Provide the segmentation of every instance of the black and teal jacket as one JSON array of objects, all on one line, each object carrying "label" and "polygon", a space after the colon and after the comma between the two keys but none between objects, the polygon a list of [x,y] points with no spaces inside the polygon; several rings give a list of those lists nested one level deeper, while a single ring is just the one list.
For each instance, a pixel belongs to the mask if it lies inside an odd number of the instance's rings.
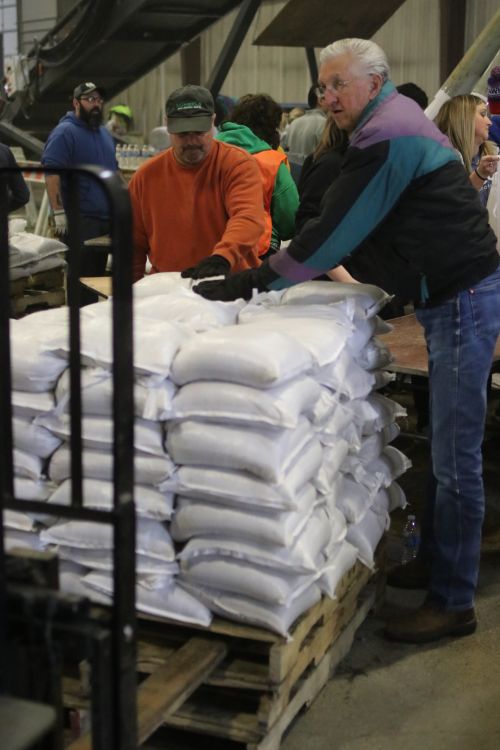
[{"label": "black and teal jacket", "polygon": [[399,94],[391,82],[386,82],[376,99],[369,103],[352,135],[340,173],[323,198],[320,216],[307,222],[288,247],[275,255],[259,269],[259,280],[267,289],[280,289],[318,276],[339,264],[358,249],[372,255],[372,263],[379,263],[388,270],[386,290],[418,304],[434,305],[477,282],[494,271],[499,263],[495,236],[489,226],[487,214],[448,140],[413,101]]}]

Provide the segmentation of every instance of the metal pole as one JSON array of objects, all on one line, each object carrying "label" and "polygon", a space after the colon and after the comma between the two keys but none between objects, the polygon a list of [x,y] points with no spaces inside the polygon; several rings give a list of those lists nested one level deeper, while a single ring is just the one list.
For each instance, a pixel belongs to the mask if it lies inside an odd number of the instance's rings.
[{"label": "metal pole", "polygon": [[443,84],[426,110],[427,115],[431,120],[436,116],[444,102],[455,95],[470,93],[478,80],[484,73],[499,50],[500,44],[500,9],[492,18],[465,54],[463,58]]},{"label": "metal pole", "polygon": [[314,48],[310,47],[306,47],[305,49],[308,66],[312,85],[316,84],[318,80],[318,67]]},{"label": "metal pole", "polygon": [[212,93],[215,98],[219,93],[229,70],[244,39],[253,20],[255,15],[261,4],[261,0],[244,0],[236,20],[229,34],[216,62],[213,70],[207,81],[206,86]]}]

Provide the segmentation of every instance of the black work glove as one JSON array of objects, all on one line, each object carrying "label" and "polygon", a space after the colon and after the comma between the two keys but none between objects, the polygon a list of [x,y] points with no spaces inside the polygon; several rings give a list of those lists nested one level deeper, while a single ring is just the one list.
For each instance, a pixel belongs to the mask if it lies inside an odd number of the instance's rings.
[{"label": "black work glove", "polygon": [[253,288],[260,292],[268,290],[260,280],[258,269],[251,269],[234,274],[223,280],[205,281],[193,287],[193,291],[210,300],[230,301],[240,298],[247,299],[251,299]]},{"label": "black work glove", "polygon": [[188,268],[181,272],[181,277],[185,278],[190,277],[194,279],[223,275],[224,276],[228,276],[230,272],[231,268],[229,261],[221,255],[214,254],[203,259],[195,266]]}]

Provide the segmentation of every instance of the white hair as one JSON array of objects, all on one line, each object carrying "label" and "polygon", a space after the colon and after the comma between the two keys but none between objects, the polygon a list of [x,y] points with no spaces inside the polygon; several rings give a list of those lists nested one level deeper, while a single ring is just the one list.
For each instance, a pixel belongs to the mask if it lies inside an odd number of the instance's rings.
[{"label": "white hair", "polygon": [[348,53],[358,61],[365,69],[367,74],[377,74],[381,76],[384,83],[390,76],[390,67],[385,53],[379,45],[372,41],[358,38],[346,38],[334,42],[323,49],[320,53],[319,60],[321,65],[327,61],[340,55]]}]

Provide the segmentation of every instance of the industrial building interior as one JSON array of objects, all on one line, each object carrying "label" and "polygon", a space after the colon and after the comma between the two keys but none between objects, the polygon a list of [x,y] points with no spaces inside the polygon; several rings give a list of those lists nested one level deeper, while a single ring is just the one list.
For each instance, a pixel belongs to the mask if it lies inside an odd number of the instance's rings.
[{"label": "industrial building interior", "polygon": [[[218,617],[208,628],[150,615],[141,618],[135,610],[135,593],[126,580],[135,579],[134,505],[115,498],[133,497],[133,418],[126,406],[133,400],[132,294],[126,270],[132,256],[130,209],[124,208],[119,186],[112,181],[108,188],[114,216],[111,252],[121,260],[113,265],[114,443],[115,508],[100,512],[82,506],[82,461],[72,461],[75,496],[66,509],[54,505],[52,515],[113,526],[113,606],[97,607],[86,598],[59,592],[58,554],[52,550],[4,550],[0,523],[0,750],[128,750],[137,747],[176,750],[299,750],[421,750],[496,750],[500,747],[499,674],[500,664],[500,461],[500,389],[493,374],[483,450],[486,509],[477,600],[478,630],[469,637],[422,645],[391,643],[381,637],[385,619],[420,603],[423,593],[386,586],[386,573],[399,561],[401,536],[409,511],[423,516],[429,459],[428,442],[417,424],[410,374],[398,373],[387,394],[406,410],[395,445],[411,460],[411,467],[398,480],[410,506],[394,510],[371,570],[361,564],[341,584],[336,600],[307,621],[308,612],[297,621],[292,639],[246,624],[233,625]],[[179,85],[196,84],[234,100],[248,92],[267,92],[286,110],[306,104],[308,88],[318,80],[318,51],[333,41],[349,36],[376,40],[387,52],[395,85],[413,81],[427,92],[431,108],[443,90],[452,95],[475,91],[484,96],[489,70],[500,63],[500,10],[495,0],[353,0],[131,0],[0,0],[0,58],[4,75],[0,104],[0,142],[10,146],[30,188],[30,201],[20,213],[32,233],[50,238],[50,211],[40,159],[48,135],[71,105],[71,92],[81,81],[94,81],[105,93],[105,111],[119,104],[134,112],[127,143],[148,147],[154,130],[162,127],[166,96]],[[41,501],[14,498],[11,374],[7,366],[0,373],[1,511],[26,511],[43,518]],[[77,276],[68,271],[64,294],[68,303],[69,371],[78,389],[80,365]],[[32,310],[23,300],[13,316],[7,251],[1,263],[0,358],[10,363],[9,320]],[[71,396],[71,452],[82,452],[82,401]],[[0,214],[0,240],[8,251],[8,220]]]}]

